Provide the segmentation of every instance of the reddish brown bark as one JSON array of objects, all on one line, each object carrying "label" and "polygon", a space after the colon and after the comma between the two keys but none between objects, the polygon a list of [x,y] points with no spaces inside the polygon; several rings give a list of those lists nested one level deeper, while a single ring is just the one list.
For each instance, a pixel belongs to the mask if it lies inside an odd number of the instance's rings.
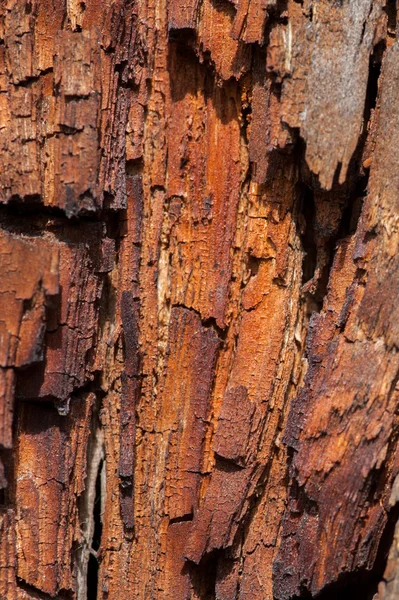
[{"label": "reddish brown bark", "polygon": [[168,3],[140,1],[6,0],[0,3],[0,265],[0,600],[160,599],[181,600],[292,600],[303,597],[393,600],[397,595],[398,573],[398,348],[399,49],[396,39],[396,5],[378,0],[342,1],[172,0]]}]

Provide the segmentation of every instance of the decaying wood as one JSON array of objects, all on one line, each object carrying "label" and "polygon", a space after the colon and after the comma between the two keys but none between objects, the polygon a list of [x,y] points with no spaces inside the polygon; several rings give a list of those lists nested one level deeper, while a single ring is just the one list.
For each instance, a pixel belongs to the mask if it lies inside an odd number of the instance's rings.
[{"label": "decaying wood", "polygon": [[398,441],[399,145],[399,47],[396,38],[396,4],[382,0],[266,0],[118,0],[101,2],[68,0],[3,0],[0,4],[0,416],[0,600],[171,599],[175,600],[292,600],[299,598],[396,599],[399,578],[398,527]]}]

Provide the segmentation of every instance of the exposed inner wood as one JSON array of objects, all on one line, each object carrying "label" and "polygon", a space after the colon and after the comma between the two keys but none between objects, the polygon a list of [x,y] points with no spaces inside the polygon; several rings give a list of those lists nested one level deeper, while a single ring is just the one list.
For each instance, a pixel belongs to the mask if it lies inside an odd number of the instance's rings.
[{"label": "exposed inner wood", "polygon": [[399,46],[396,37],[396,3],[379,0],[158,0],[3,0],[0,11],[0,600],[294,600],[300,598],[394,600],[399,586],[398,486],[399,304]]}]

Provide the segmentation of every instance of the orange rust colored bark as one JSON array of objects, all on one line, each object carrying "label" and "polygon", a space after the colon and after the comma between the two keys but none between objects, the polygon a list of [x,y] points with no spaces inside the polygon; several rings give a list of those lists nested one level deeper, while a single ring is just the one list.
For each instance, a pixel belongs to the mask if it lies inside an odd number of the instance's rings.
[{"label": "orange rust colored bark", "polygon": [[399,238],[399,43],[396,38],[396,5],[389,0],[332,1],[328,0],[172,0],[153,3],[146,0],[3,0],[0,9],[0,600],[294,600],[300,598],[394,600],[399,586],[398,520]]}]

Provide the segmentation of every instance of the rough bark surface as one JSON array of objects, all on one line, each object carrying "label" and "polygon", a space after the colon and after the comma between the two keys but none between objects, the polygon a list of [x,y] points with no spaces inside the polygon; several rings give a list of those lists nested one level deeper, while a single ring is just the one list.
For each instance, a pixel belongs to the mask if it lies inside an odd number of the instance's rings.
[{"label": "rough bark surface", "polygon": [[399,593],[399,456],[397,445],[399,430],[399,43],[396,38],[396,4],[388,0],[157,0],[0,0],[0,600],[292,600],[300,598],[393,600]]}]

